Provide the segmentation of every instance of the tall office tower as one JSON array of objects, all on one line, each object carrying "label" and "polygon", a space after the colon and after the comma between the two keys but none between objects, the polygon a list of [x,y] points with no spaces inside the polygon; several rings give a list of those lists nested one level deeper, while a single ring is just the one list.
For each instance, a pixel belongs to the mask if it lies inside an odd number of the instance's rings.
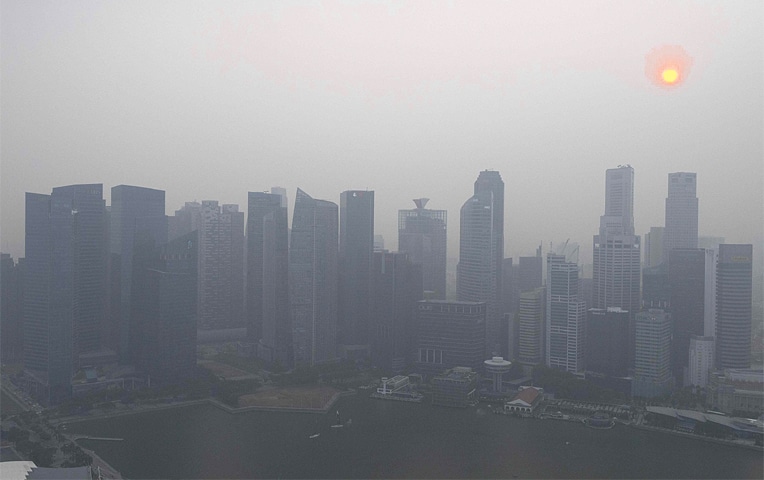
[{"label": "tall office tower", "polygon": [[461,301],[486,302],[486,356],[500,355],[506,357],[508,332],[500,311],[502,284],[504,197],[504,184],[498,171],[481,171],[474,185],[474,195],[465,202],[460,211],[460,254],[457,269],[457,298]]},{"label": "tall office tower", "polygon": [[543,259],[541,255],[541,247],[539,246],[536,256],[519,257],[517,269],[516,284],[518,292],[530,291],[542,286],[543,282]]},{"label": "tall office tower", "polygon": [[644,267],[657,267],[663,260],[663,249],[665,229],[664,227],[651,227],[649,232],[644,235]]},{"label": "tall office tower", "polygon": [[136,367],[150,378],[152,384],[170,384],[192,377],[196,366],[198,237],[197,232],[190,232],[162,245],[149,235],[138,234],[135,239],[133,271],[131,343]]},{"label": "tall office tower", "polygon": [[339,275],[338,341],[344,357],[355,358],[369,357],[371,340],[370,334],[372,261],[374,238],[374,191],[351,190],[342,192],[340,199]]},{"label": "tall office tower", "polygon": [[378,367],[397,374],[402,372],[411,361],[415,337],[415,322],[416,302],[423,299],[423,284],[422,265],[410,261],[406,253],[375,252],[373,257],[372,338],[372,362]]},{"label": "tall office tower", "polygon": [[502,273],[502,294],[501,311],[504,313],[515,313],[518,299],[518,293],[515,280],[516,274],[512,258],[503,258]]},{"label": "tall office tower", "polygon": [[719,248],[716,276],[716,360],[719,368],[750,368],[751,364],[752,283],[752,244],[721,244]]},{"label": "tall office tower", "polygon": [[704,291],[705,261],[706,255],[704,249],[674,248],[669,257],[669,272],[670,310],[672,321],[672,368],[676,385],[681,386],[688,385],[688,366],[691,336],[704,336]]},{"label": "tall office tower", "polygon": [[[633,322],[634,313],[640,310],[640,238],[634,234],[633,209],[634,169],[629,165],[606,170],[606,187],[605,214],[600,217],[599,234],[593,237],[593,308],[606,309],[610,307],[618,307],[629,312]],[[634,337],[635,333],[632,325],[630,336],[630,359],[633,359]]]},{"label": "tall office tower", "polygon": [[338,206],[332,202],[314,199],[298,188],[293,215],[289,263],[290,296],[293,339],[294,365],[312,365],[336,361],[338,269]]},{"label": "tall office tower", "polygon": [[168,217],[168,240],[172,240],[178,237],[194,231],[200,231],[202,228],[202,204],[195,201],[193,202],[185,202],[184,206],[174,212],[174,216]]},{"label": "tall office tower", "polygon": [[671,372],[670,344],[671,340],[671,316],[660,309],[652,309],[635,314],[636,335],[635,366],[632,388],[632,395],[642,397],[650,398],[664,395],[670,392],[673,387],[673,378]]},{"label": "tall office tower", "polygon": [[3,363],[20,363],[23,359],[23,258],[16,263],[10,255],[3,252],[0,257],[0,353]]},{"label": "tall office tower", "polygon": [[469,367],[476,371],[482,369],[485,347],[485,328],[486,304],[481,302],[453,302],[438,300],[424,300],[417,303],[416,349],[414,353],[416,371],[423,373],[429,377],[441,373],[445,370],[456,367]]},{"label": "tall office tower", "polygon": [[424,280],[424,290],[430,292],[430,298],[445,300],[446,290],[447,227],[447,212],[443,210],[432,210],[424,208],[429,199],[425,198],[414,199],[416,208],[411,210],[398,210],[398,250],[408,254],[411,261],[422,265]]},{"label": "tall office tower", "polygon": [[544,326],[545,316],[545,290],[542,286],[533,290],[520,293],[517,319],[518,327],[518,345],[516,357],[518,361],[524,365],[531,366],[540,365],[544,361],[545,355],[544,347],[545,343],[545,330]]},{"label": "tall office tower", "polygon": [[698,199],[696,195],[696,173],[679,172],[668,174],[668,194],[665,205],[665,227],[663,253],[663,261],[669,260],[671,251],[677,248],[690,248],[694,249],[698,247]]},{"label": "tall office tower", "polygon": [[587,372],[593,372],[608,377],[619,378],[626,377],[629,371],[628,354],[629,332],[629,312],[616,307],[605,309],[589,309],[587,317],[585,358]]},{"label": "tall office tower", "polygon": [[104,240],[104,202],[101,184],[55,187],[50,195],[26,193],[26,220],[25,241],[27,269],[24,288],[24,365],[26,371],[38,385],[41,401],[54,405],[71,395],[71,381],[79,355],[100,349],[101,323],[105,308],[106,248]]},{"label": "tall office tower", "polygon": [[710,247],[705,249],[704,286],[704,336],[709,337],[716,337],[716,276],[719,251],[718,247]]},{"label": "tall office tower", "polygon": [[130,314],[134,239],[138,228],[147,229],[150,236],[157,238],[159,243],[165,243],[167,234],[167,224],[165,214],[165,191],[136,186],[120,185],[111,188],[110,231],[110,248],[112,267],[118,274],[113,277],[119,284],[111,287],[119,293],[119,301],[112,301],[115,310],[111,312],[119,331],[119,353],[121,362],[127,363],[131,361],[129,348],[130,342]]},{"label": "tall office tower", "polygon": [[546,327],[545,332],[547,346],[545,360],[547,366],[575,373],[584,372],[584,354],[586,307],[579,294],[579,275],[580,269],[576,263],[567,261],[566,256],[549,253],[547,259]]},{"label": "tall office tower", "polygon": [[690,338],[689,361],[689,378],[688,384],[705,388],[708,384],[709,378],[709,373],[714,367],[715,341],[714,337],[700,336],[693,336]]},{"label": "tall office tower", "polygon": [[285,367],[292,366],[293,356],[291,348],[292,336],[289,303],[289,284],[288,227],[287,208],[284,195],[273,193],[248,192],[247,245],[247,335],[250,342],[258,344],[258,356],[268,362],[278,362]]}]

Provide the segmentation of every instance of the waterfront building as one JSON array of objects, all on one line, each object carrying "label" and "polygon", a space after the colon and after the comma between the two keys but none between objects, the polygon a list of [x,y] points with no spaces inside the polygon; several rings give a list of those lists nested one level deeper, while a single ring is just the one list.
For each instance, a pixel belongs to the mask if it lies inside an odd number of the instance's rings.
[{"label": "waterfront building", "polygon": [[343,357],[356,358],[369,357],[371,340],[370,329],[372,282],[372,260],[374,240],[374,191],[351,190],[342,192],[340,200],[339,275],[338,341]]},{"label": "waterfront building", "polygon": [[23,362],[23,282],[24,258],[15,263],[11,255],[3,252],[0,256],[0,352],[2,362],[11,364]]},{"label": "waterfront building", "polygon": [[758,369],[728,369],[713,372],[709,377],[709,383],[707,391],[708,398],[707,402],[714,411],[719,411],[731,415],[751,417],[757,417],[764,413],[764,371],[759,367]]},{"label": "waterfront building", "polygon": [[312,366],[336,361],[338,265],[338,204],[323,200],[314,199],[298,187],[295,202],[290,242],[289,275],[292,335],[294,364]]},{"label": "waterfront building", "polygon": [[[632,317],[640,308],[640,237],[634,234],[633,211],[634,181],[634,170],[630,165],[606,170],[605,214],[600,217],[599,234],[593,237],[593,301],[592,308],[606,309],[610,307],[618,307],[629,312]],[[635,333],[632,326],[630,333],[630,359],[634,358],[634,343]]]},{"label": "waterfront building", "polygon": [[517,360],[525,366],[541,365],[545,357],[544,347],[545,343],[544,312],[546,304],[545,297],[545,290],[542,286],[533,290],[527,291],[520,294],[517,318],[518,326],[518,339]]},{"label": "waterfront building", "polygon": [[291,319],[289,297],[288,215],[285,194],[257,192],[248,192],[247,234],[247,336],[250,343],[257,346],[257,355],[268,363],[278,362],[285,367],[291,366],[293,360]]},{"label": "waterfront building", "polygon": [[498,171],[481,171],[474,185],[474,193],[463,205],[460,212],[460,247],[459,262],[457,266],[457,297],[459,301],[486,302],[485,352],[488,355],[499,354],[506,355],[508,333],[499,311],[500,307],[504,234],[504,184]]},{"label": "waterfront building", "polygon": [[168,239],[173,239],[197,230],[199,251],[198,260],[198,304],[197,308],[198,328],[202,330],[214,330],[244,327],[244,213],[238,211],[238,205],[225,204],[221,206],[217,201],[207,200],[200,202],[188,202],[175,213],[176,220],[168,219]]},{"label": "waterfront building", "polygon": [[504,404],[504,411],[510,413],[519,414],[525,416],[531,416],[540,404],[543,399],[543,389],[541,388],[530,386],[521,386],[519,391],[511,401]]},{"label": "waterfront building", "polygon": [[373,259],[372,289],[373,293],[371,309],[372,323],[372,360],[375,365],[387,371],[401,373],[412,360],[412,352],[415,347],[415,324],[416,302],[423,299],[422,272],[422,265],[412,263],[406,253],[374,252]]},{"label": "waterfront building", "polygon": [[678,248],[689,249],[696,249],[698,242],[698,199],[696,195],[696,173],[682,172],[668,173],[668,195],[665,202],[665,228],[662,253],[663,261],[669,261],[673,250]]},{"label": "waterfront building", "polygon": [[720,244],[716,272],[716,356],[717,366],[722,369],[727,368],[746,369],[751,367],[751,330],[752,308],[752,245],[730,244]]},{"label": "waterfront building", "polygon": [[668,261],[670,301],[670,310],[672,321],[672,368],[677,386],[688,385],[688,366],[691,336],[704,336],[704,286],[706,253],[703,249],[675,248],[671,252]]},{"label": "waterfront building", "polygon": [[616,307],[611,307],[606,309],[589,309],[587,313],[585,361],[587,371],[610,378],[624,378],[629,374],[628,353],[629,331],[629,312]]},{"label": "waterfront building", "polygon": [[545,364],[550,367],[559,369],[573,373],[581,373],[584,369],[584,352],[586,307],[579,294],[579,279],[580,269],[576,263],[567,261],[566,256],[549,253],[547,257],[547,273],[545,337],[546,351]]},{"label": "waterfront building", "polygon": [[502,357],[492,357],[492,358],[484,361],[484,370],[486,374],[491,380],[491,393],[495,394],[499,394],[504,391],[503,384],[503,375],[509,373],[512,365],[510,361],[506,360]]},{"label": "waterfront building", "polygon": [[194,376],[196,367],[198,254],[198,232],[189,232],[162,245],[149,236],[140,236],[135,239],[134,268],[133,275],[135,282],[132,292],[132,323],[131,328],[135,366],[154,384],[164,385],[175,383]]},{"label": "waterfront building", "polygon": [[398,251],[407,253],[411,261],[422,265],[424,291],[431,292],[429,298],[445,300],[446,294],[447,225],[447,212],[443,210],[433,210],[425,208],[429,199],[425,198],[414,199],[415,209],[398,211]]},{"label": "waterfront building", "polygon": [[632,395],[649,398],[661,396],[670,393],[673,387],[673,378],[671,372],[671,318],[669,314],[659,309],[651,309],[647,311],[639,312],[635,317],[635,329],[636,333],[634,375],[632,386]]},{"label": "waterfront building", "polygon": [[25,232],[26,268],[24,279],[24,323],[23,327],[25,372],[34,384],[38,398],[45,404],[57,404],[71,395],[71,381],[80,356],[100,349],[102,320],[105,314],[106,247],[103,190],[101,183],[55,187],[50,195],[26,193]]},{"label": "waterfront building", "polygon": [[130,335],[131,320],[130,316],[134,241],[138,229],[146,230],[161,243],[165,243],[167,238],[167,222],[165,214],[165,191],[136,186],[120,185],[111,188],[110,229],[110,249],[113,281],[118,284],[110,286],[113,292],[118,292],[118,299],[112,299],[112,323],[118,331],[118,349],[121,362],[128,363],[132,361],[129,347],[131,342]]},{"label": "waterfront building", "polygon": [[465,408],[477,401],[477,390],[479,383],[479,377],[478,373],[467,367],[454,367],[441,374],[436,376],[431,380],[432,396],[432,404],[439,406],[456,407]]},{"label": "waterfront building", "polygon": [[708,384],[709,374],[714,367],[714,362],[715,344],[714,337],[700,336],[694,335],[690,337],[688,384],[691,385],[705,388]]},{"label": "waterfront building", "polygon": [[644,235],[644,267],[655,267],[662,263],[663,257],[663,248],[665,227],[651,227],[649,232]]},{"label": "waterfront building", "polygon": [[482,368],[485,348],[485,328],[486,305],[481,302],[452,302],[440,300],[422,300],[417,303],[416,347],[414,355],[415,367],[416,371],[430,376],[457,366],[468,367],[476,371]]}]

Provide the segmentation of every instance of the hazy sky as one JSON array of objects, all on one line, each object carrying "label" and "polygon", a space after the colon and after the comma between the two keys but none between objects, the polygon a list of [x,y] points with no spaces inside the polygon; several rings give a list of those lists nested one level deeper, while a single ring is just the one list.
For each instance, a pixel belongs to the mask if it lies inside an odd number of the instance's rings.
[{"label": "hazy sky", "polygon": [[[725,236],[729,242],[749,243],[762,236],[764,159],[763,2],[652,2],[638,1],[376,2],[9,1],[1,1],[1,251],[24,256],[24,192],[48,193],[57,185],[103,182],[108,205],[111,186],[129,184],[165,189],[169,215],[186,201],[213,199],[246,207],[247,191],[263,191],[277,185],[287,188],[291,210],[297,186],[314,197],[338,202],[341,190],[369,188],[376,191],[376,233],[384,235],[387,249],[397,248],[397,209],[413,208],[412,198],[430,197],[429,208],[448,209],[450,255],[457,255],[460,205],[469,197],[480,169],[498,170],[505,182],[505,256],[531,255],[539,242],[572,240],[582,244],[581,261],[591,261],[591,243],[604,208],[604,169],[627,163],[635,168],[635,223],[637,234],[663,224],[668,172],[697,171],[701,235]],[[683,56],[680,84],[669,89],[655,84],[646,72],[659,52]]]}]

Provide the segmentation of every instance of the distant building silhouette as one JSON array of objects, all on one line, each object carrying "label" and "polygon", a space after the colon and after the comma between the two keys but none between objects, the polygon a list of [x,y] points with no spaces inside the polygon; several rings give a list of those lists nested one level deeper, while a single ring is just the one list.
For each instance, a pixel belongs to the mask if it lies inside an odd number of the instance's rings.
[{"label": "distant building silhouette", "polygon": [[716,359],[718,368],[748,369],[751,365],[751,329],[752,307],[752,244],[721,244],[719,250],[716,272]]},{"label": "distant building silhouette", "polygon": [[679,248],[690,248],[694,249],[698,247],[698,199],[696,195],[696,173],[679,172],[668,174],[668,194],[665,204],[665,224],[664,243],[662,251],[663,261],[668,261],[672,250]]},{"label": "distant building silhouette", "polygon": [[425,291],[431,292],[431,298],[444,300],[446,295],[447,227],[447,212],[443,210],[432,210],[424,208],[429,199],[421,198],[414,200],[416,209],[398,211],[398,248],[400,252],[407,253],[411,261],[422,265],[424,287]]},{"label": "distant building silhouette", "polygon": [[372,258],[374,247],[374,191],[351,190],[342,192],[340,199],[339,274],[339,292],[338,341],[342,350],[342,355],[351,358],[360,358],[369,357],[371,341],[370,330],[372,283]]},{"label": "distant building silhouette", "polygon": [[649,232],[644,235],[644,267],[654,267],[659,265],[663,260],[663,249],[665,229],[664,227],[651,227]]},{"label": "distant building silhouette", "polygon": [[23,293],[24,269],[25,259],[20,259],[16,263],[8,253],[1,253],[0,258],[0,352],[3,363],[19,363],[23,361]]},{"label": "distant building silhouette", "polygon": [[372,360],[375,365],[387,371],[402,373],[407,365],[411,363],[416,334],[415,323],[417,302],[423,299],[422,265],[411,262],[406,253],[375,252],[373,258],[373,268],[372,329],[371,333],[372,343]]},{"label": "distant building silhouette", "polygon": [[76,369],[79,355],[98,350],[100,346],[101,323],[105,312],[106,249],[105,240],[105,207],[101,183],[55,187],[50,195],[27,193],[25,239],[27,269],[24,280],[24,371],[33,379],[38,396],[43,403],[55,404],[71,396],[71,380]]},{"label": "distant building silhouette", "polygon": [[688,248],[673,248],[668,261],[670,301],[669,305],[672,321],[672,367],[676,385],[681,386],[689,383],[688,372],[690,349],[690,337],[695,336],[704,336],[704,303],[705,253],[704,249]]},{"label": "distant building silhouette", "polygon": [[153,382],[162,385],[175,383],[194,376],[196,366],[198,253],[198,232],[190,232],[162,245],[149,234],[136,236],[135,244],[132,297],[132,317],[131,333],[135,366]]},{"label": "distant building silhouette", "polygon": [[529,256],[519,257],[517,268],[516,285],[520,293],[533,290],[543,285],[542,275],[543,271],[543,259],[541,255],[541,249],[540,245],[535,256]]},{"label": "distant building silhouette", "polygon": [[296,196],[292,227],[289,261],[290,296],[292,320],[294,361],[296,365],[312,365],[336,361],[338,265],[338,208],[336,204],[328,201],[314,199],[298,188]]},{"label": "distant building silhouette", "polygon": [[504,184],[498,171],[481,171],[474,185],[474,195],[463,204],[460,213],[460,253],[457,268],[457,298],[461,301],[486,302],[485,355],[489,357],[495,354],[506,356],[508,337],[507,326],[501,313],[502,272],[504,235]]},{"label": "distant building silhouette", "polygon": [[581,298],[579,290],[580,284],[579,278],[580,270],[576,263],[568,261],[565,256],[549,253],[547,257],[546,326],[546,365],[573,373],[582,373],[584,369],[584,353],[586,310],[586,306]]},{"label": "distant building silhouette", "polygon": [[485,347],[485,326],[486,305],[482,302],[453,302],[438,300],[425,300],[417,302],[417,311],[415,363],[414,367],[417,372],[432,376],[455,367],[469,367],[478,372],[483,366]]},{"label": "distant building silhouette", "polygon": [[134,239],[138,228],[149,229],[151,235],[161,243],[166,243],[167,227],[165,212],[165,191],[136,186],[120,185],[111,188],[110,233],[110,247],[112,267],[116,274],[113,278],[119,285],[111,287],[119,293],[119,300],[114,299],[112,315],[119,332],[119,353],[121,362],[128,363],[132,362],[130,350],[130,318]]},{"label": "distant building silhouette", "polygon": [[586,338],[586,372],[593,372],[607,377],[622,378],[629,374],[628,346],[629,340],[629,312],[616,307],[605,309],[589,309],[587,317]]}]

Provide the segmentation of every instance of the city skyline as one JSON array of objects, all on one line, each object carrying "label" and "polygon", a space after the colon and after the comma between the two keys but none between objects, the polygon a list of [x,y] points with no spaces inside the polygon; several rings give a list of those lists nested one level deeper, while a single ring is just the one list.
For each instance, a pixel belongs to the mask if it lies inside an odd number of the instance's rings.
[{"label": "city skyline", "polygon": [[[376,191],[375,231],[385,236],[387,249],[396,250],[397,210],[409,208],[411,198],[426,197],[453,216],[472,188],[462,180],[485,168],[502,172],[506,183],[505,256],[530,255],[540,242],[571,240],[586,246],[602,206],[602,186],[590,188],[603,169],[630,163],[638,174],[634,200],[635,230],[641,234],[662,223],[666,173],[696,171],[700,204],[699,235],[725,236],[728,242],[756,244],[762,230],[762,76],[761,5],[752,2],[616,4],[601,9],[593,2],[553,3],[526,10],[509,3],[484,2],[481,8],[427,4],[327,4],[320,7],[295,4],[197,4],[197,9],[144,4],[72,2],[46,3],[3,2],[2,29],[2,214],[0,250],[23,258],[23,192],[47,192],[58,184],[94,183],[143,185],[167,191],[167,214],[186,201],[216,199],[222,203],[245,205],[248,192],[267,185],[280,185],[293,195],[297,186],[339,204],[339,193],[352,188]],[[645,77],[646,56],[662,45],[680,45],[692,59],[692,70],[682,84],[667,91]],[[454,37],[442,24],[485,25],[479,32],[469,27]],[[751,208],[750,221],[741,222],[729,212],[743,204]],[[225,175],[207,175],[201,168],[213,161],[225,166]],[[259,56],[251,52],[258,43],[279,46]],[[456,258],[459,238],[449,235],[449,257]],[[325,9],[325,23],[301,23]],[[343,26],[332,23],[356,15],[358,23]],[[263,23],[248,37],[250,22]],[[355,41],[338,41],[340,31]],[[306,32],[294,38],[278,32]],[[585,248],[580,263],[591,263]],[[373,38],[398,39],[388,43]]]}]

